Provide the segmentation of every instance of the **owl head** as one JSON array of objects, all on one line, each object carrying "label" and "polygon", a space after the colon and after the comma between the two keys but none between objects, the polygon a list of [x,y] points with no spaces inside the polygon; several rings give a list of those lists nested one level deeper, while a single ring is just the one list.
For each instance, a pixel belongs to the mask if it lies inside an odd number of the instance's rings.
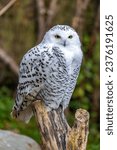
[{"label": "owl head", "polygon": [[53,44],[65,47],[69,47],[71,45],[76,45],[80,47],[81,45],[80,40],[78,35],[74,29],[67,25],[57,25],[53,27],[45,34],[44,39],[44,41],[47,43],[53,43]]}]

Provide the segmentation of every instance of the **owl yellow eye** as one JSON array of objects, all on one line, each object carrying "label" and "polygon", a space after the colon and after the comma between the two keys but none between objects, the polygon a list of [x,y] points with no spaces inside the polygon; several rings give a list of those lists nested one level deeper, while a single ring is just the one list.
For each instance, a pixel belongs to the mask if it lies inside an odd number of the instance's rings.
[{"label": "owl yellow eye", "polygon": [[56,40],[57,39],[60,39],[62,37],[58,35],[55,35]]},{"label": "owl yellow eye", "polygon": [[70,39],[72,39],[74,37],[71,35],[67,37]]}]

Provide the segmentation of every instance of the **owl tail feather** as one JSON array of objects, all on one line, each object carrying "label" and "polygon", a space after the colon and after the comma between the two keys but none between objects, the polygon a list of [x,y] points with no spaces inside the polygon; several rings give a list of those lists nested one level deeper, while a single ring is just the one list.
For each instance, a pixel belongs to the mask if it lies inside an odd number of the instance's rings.
[{"label": "owl tail feather", "polygon": [[24,121],[22,122],[28,123],[33,115],[33,113],[31,105],[30,104],[27,108],[21,111],[13,110],[11,113],[11,117],[16,119],[17,120]]}]

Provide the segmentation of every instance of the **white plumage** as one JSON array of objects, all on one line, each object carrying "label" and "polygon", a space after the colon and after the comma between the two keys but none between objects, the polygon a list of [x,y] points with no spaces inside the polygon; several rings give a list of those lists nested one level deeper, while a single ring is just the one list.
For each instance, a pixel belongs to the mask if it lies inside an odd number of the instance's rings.
[{"label": "white plumage", "polygon": [[15,103],[13,107],[12,116],[18,119],[23,121],[28,122],[33,114],[31,105],[35,100],[39,99],[43,101],[49,110],[58,108],[61,104],[64,110],[68,105],[74,89],[76,84],[82,60],[82,56],[81,46],[78,34],[76,33],[74,29],[66,25],[57,25],[52,28],[45,34],[44,38],[41,43],[28,51],[24,56],[20,64],[19,81],[19,83],[17,89],[17,95]]}]

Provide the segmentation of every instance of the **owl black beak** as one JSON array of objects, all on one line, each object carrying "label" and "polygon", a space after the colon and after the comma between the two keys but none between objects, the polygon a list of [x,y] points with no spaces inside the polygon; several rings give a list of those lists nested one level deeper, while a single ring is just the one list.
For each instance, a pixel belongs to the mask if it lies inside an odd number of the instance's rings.
[{"label": "owl black beak", "polygon": [[66,39],[63,44],[64,48],[66,45]]}]

